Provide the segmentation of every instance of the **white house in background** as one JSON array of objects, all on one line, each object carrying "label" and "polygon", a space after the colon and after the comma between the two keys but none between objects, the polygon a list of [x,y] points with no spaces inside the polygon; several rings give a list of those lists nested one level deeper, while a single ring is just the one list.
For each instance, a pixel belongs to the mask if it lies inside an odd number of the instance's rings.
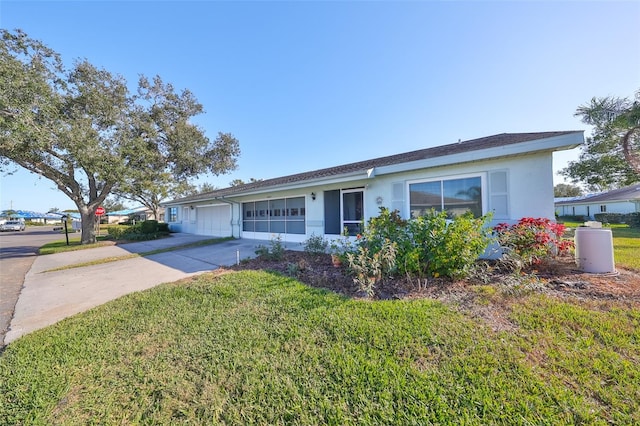
[{"label": "white house in background", "polygon": [[110,224],[115,223],[119,223],[124,221],[133,220],[137,222],[141,221],[154,219],[160,221],[164,221],[164,208],[160,208],[158,212],[160,218],[155,219],[152,211],[143,205],[135,208],[116,211],[106,212],[105,217],[106,222]]},{"label": "white house in background", "polygon": [[477,216],[493,211],[493,222],[514,222],[525,216],[554,218],[552,152],[575,148],[584,142],[583,131],[561,131],[553,132],[502,134],[287,176],[275,178],[173,200],[163,204],[171,231],[205,235],[270,240],[279,234],[283,241],[302,242],[314,234],[330,238],[340,235],[345,228],[354,236],[360,231],[362,223],[378,215],[381,207],[399,211],[403,218],[415,217],[432,209],[447,210],[454,214],[470,210]]},{"label": "white house in background", "polygon": [[558,216],[584,216],[593,219],[595,214],[600,213],[624,213],[640,212],[640,183],[627,187],[597,194],[592,194],[585,196],[569,198],[556,199],[555,204]]}]

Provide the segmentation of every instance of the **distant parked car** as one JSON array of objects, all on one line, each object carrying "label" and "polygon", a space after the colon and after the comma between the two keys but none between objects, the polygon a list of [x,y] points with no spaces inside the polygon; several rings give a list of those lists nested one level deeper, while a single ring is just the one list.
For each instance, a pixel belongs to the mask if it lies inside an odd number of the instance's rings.
[{"label": "distant parked car", "polygon": [[25,226],[24,222],[20,221],[6,221],[5,223],[0,225],[0,231],[23,231],[25,230]]}]

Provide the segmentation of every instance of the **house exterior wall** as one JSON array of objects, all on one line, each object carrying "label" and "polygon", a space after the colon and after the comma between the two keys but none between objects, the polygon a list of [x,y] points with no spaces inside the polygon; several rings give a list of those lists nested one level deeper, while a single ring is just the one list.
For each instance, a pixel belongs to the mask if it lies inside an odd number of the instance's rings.
[{"label": "house exterior wall", "polygon": [[372,212],[374,217],[379,210],[375,200],[379,196],[383,198],[383,207],[392,208],[390,201],[393,197],[393,182],[401,182],[405,183],[405,191],[403,217],[408,217],[408,183],[417,180],[427,179],[454,178],[460,176],[481,175],[483,184],[482,193],[483,215],[490,211],[489,188],[489,173],[499,171],[505,171],[507,176],[508,198],[508,217],[495,217],[494,222],[515,222],[524,216],[554,218],[553,189],[553,162],[551,153],[539,153],[534,155],[527,155],[428,169],[378,177],[370,183],[368,189],[369,195],[366,199],[367,203],[367,213]]},{"label": "house exterior wall", "polygon": [[[174,232],[209,235],[221,237],[233,236],[239,238],[238,225],[234,226],[233,217],[237,217],[237,209],[233,212],[233,206],[225,202],[210,202],[191,203],[182,205],[174,205],[168,206],[165,210],[165,220],[169,225],[169,229]],[[202,217],[211,215],[213,210],[232,210],[233,213],[229,213],[229,217],[217,215],[216,217],[224,217],[224,223],[219,224],[203,225]],[[176,209],[175,218],[171,219],[170,210],[172,208]]]},{"label": "house exterior wall", "polygon": [[[637,203],[629,201],[620,201],[616,202],[607,202],[585,203],[560,204],[555,208],[559,216],[570,216],[574,215],[581,216],[585,216],[594,219],[594,215],[598,213],[618,213],[625,214],[640,211],[640,205]],[[604,206],[604,211],[602,211],[602,206]]]},{"label": "house exterior wall", "polygon": [[[552,152],[542,152],[443,166],[424,168],[407,171],[397,171],[383,168],[355,175],[338,177],[315,183],[302,182],[292,188],[284,189],[261,190],[253,194],[230,197],[220,200],[168,206],[177,208],[177,215],[173,221],[166,215],[172,232],[198,233],[198,210],[204,206],[228,206],[231,210],[231,233],[232,237],[269,240],[277,236],[266,232],[243,231],[243,216],[242,203],[300,197],[304,197],[305,215],[305,234],[279,234],[284,242],[303,242],[313,235],[325,235],[325,195],[325,191],[363,188],[364,222],[378,215],[380,207],[399,210],[404,218],[409,218],[409,183],[437,179],[453,179],[467,176],[480,177],[482,184],[482,213],[487,214],[498,199],[505,203],[499,210],[503,212],[494,217],[494,223],[505,222],[514,223],[524,216],[554,218]],[[506,178],[506,193],[495,198],[491,188],[490,179],[491,173],[499,173]],[[336,235],[326,235],[330,239]]]}]

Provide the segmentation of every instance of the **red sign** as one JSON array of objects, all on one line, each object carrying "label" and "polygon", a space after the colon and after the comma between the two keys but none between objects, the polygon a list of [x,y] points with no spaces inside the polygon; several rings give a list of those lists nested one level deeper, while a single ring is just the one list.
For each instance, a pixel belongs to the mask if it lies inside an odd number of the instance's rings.
[{"label": "red sign", "polygon": [[97,216],[101,216],[105,214],[105,209],[102,207],[98,207],[95,212],[96,217]]}]

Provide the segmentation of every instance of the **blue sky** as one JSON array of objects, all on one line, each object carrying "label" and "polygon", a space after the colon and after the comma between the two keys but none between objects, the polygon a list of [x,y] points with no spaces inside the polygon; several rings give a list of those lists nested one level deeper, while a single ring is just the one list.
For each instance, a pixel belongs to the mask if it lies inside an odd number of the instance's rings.
[{"label": "blue sky", "polygon": [[[195,120],[213,140],[219,131],[232,133],[239,139],[242,152],[238,170],[228,175],[200,179],[225,188],[233,179],[270,178],[506,132],[591,130],[573,115],[577,107],[595,97],[611,95],[630,98],[640,87],[640,2],[505,2],[383,2],[326,2],[106,1],[0,1],[0,27],[7,29],[20,28],[60,53],[68,66],[80,57],[125,78],[134,89],[139,75],[160,76],[180,90],[189,88],[207,111]],[[0,210],[11,208],[44,211],[54,207],[65,209],[76,206],[47,180],[20,171],[12,176],[1,175]],[[554,155],[556,170],[577,157],[577,150]]]}]

